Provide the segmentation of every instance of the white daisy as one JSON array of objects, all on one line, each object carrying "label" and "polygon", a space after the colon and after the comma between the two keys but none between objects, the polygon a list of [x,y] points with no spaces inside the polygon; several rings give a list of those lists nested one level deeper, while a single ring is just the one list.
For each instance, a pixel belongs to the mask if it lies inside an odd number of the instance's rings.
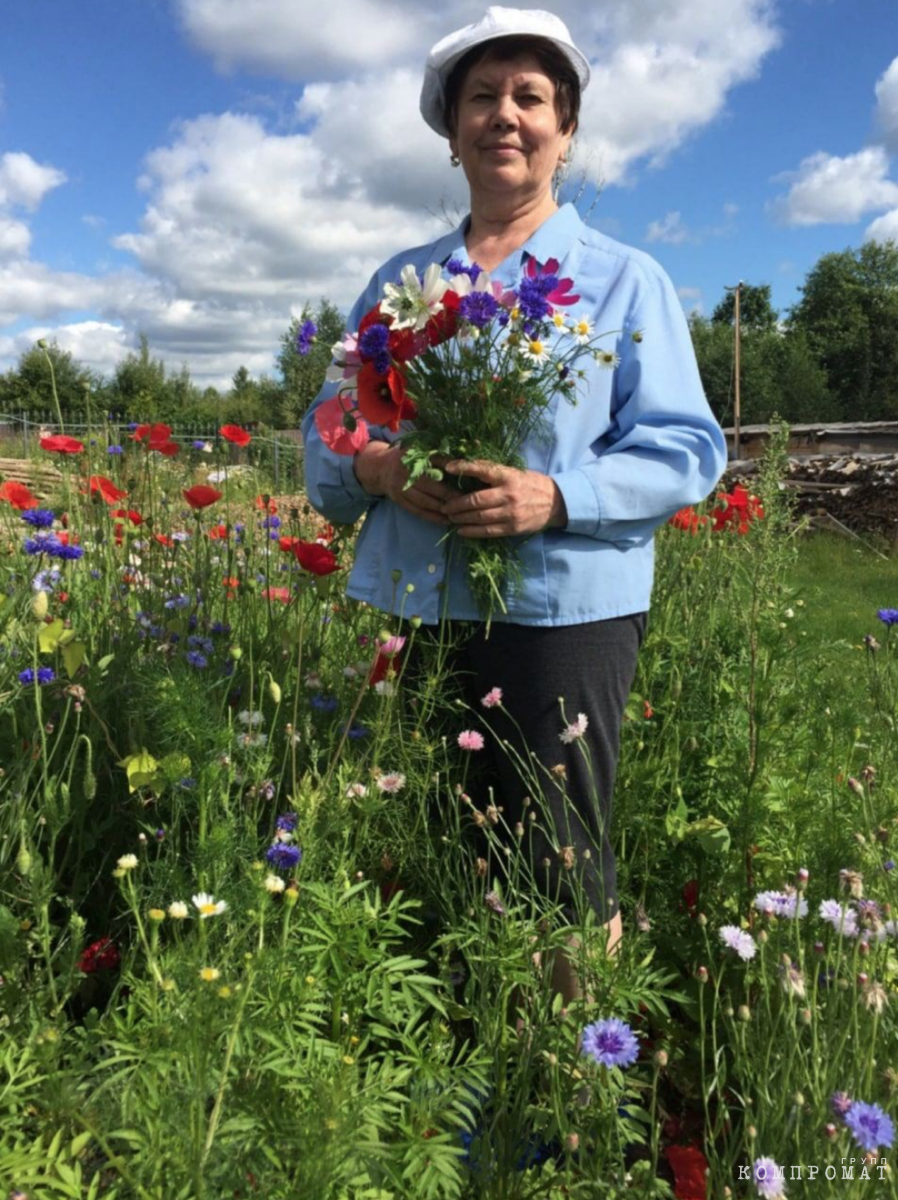
[{"label": "white daisy", "polygon": [[582,317],[574,321],[571,331],[579,344],[583,345],[587,344],[593,333],[594,325],[587,317]]},{"label": "white daisy", "polygon": [[523,342],[519,351],[522,357],[535,364],[540,364],[549,360],[550,356],[548,344],[541,340],[534,338]]},{"label": "white daisy", "polygon": [[264,884],[265,890],[272,894],[283,892],[286,885],[284,880],[274,874],[270,874],[265,877]]},{"label": "white daisy", "polygon": [[612,369],[619,365],[620,359],[616,353],[609,351],[596,351],[593,356],[597,364],[606,369]]},{"label": "white daisy", "polygon": [[136,855],[132,854],[127,854],[117,859],[117,866],[119,870],[126,871],[134,869],[138,866],[138,859]]},{"label": "white daisy", "polygon": [[217,901],[210,894],[204,893],[200,893],[192,896],[192,902],[199,912],[201,919],[206,919],[215,915],[219,915],[226,910],[227,906],[226,902],[222,900]]},{"label": "white daisy", "polygon": [[173,901],[167,909],[169,917],[175,920],[182,920],[188,918],[189,912],[186,902],[178,901]]}]

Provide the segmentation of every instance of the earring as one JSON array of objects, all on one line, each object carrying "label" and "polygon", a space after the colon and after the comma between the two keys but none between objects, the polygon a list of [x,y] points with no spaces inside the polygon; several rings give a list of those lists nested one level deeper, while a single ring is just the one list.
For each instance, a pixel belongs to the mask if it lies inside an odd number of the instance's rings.
[{"label": "earring", "polygon": [[450,155],[450,163],[453,168],[457,168],[460,164],[460,158],[454,153]]}]

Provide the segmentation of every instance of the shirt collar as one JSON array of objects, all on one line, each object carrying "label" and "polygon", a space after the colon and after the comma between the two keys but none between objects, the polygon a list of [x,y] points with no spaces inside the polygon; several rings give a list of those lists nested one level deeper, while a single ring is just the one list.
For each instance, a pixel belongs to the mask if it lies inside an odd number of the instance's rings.
[{"label": "shirt collar", "polygon": [[[534,258],[541,265],[553,257],[563,262],[573,246],[582,228],[582,221],[573,204],[566,203],[544,221],[525,243],[511,254],[490,274],[494,276],[515,276],[528,258]],[[468,214],[453,232],[440,239],[435,248],[435,259],[444,265],[451,258],[457,258],[465,265],[471,265],[464,239],[471,219]]]}]

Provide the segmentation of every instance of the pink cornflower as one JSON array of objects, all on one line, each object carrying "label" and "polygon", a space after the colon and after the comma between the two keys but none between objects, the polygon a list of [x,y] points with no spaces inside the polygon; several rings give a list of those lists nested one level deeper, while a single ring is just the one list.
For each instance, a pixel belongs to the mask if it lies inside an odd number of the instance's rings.
[{"label": "pink cornflower", "polygon": [[576,721],[568,725],[559,736],[560,740],[565,744],[570,744],[583,737],[588,726],[588,720],[586,714],[579,713]]},{"label": "pink cornflower", "polygon": [[405,636],[394,635],[383,641],[379,647],[379,652],[385,656],[390,657],[400,652],[403,648],[407,640]]},{"label": "pink cornflower", "polygon": [[498,687],[493,687],[481,700],[482,707],[491,708],[501,705],[503,694],[502,689]]},{"label": "pink cornflower", "polygon": [[458,736],[457,743],[461,749],[468,751],[478,751],[483,749],[484,745],[484,740],[483,736],[480,732],[473,730],[464,730]]},{"label": "pink cornflower", "polygon": [[394,794],[399,792],[406,783],[406,776],[398,771],[377,776],[376,783],[379,790],[385,793]]}]

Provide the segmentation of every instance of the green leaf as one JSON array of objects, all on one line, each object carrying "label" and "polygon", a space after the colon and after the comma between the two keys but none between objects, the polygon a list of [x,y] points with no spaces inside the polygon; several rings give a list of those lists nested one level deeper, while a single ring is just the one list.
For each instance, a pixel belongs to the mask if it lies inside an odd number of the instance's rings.
[{"label": "green leaf", "polygon": [[65,627],[64,622],[60,617],[50,623],[42,626],[38,634],[38,640],[39,648],[42,653],[48,653],[53,651],[57,648],[60,638],[65,631]]},{"label": "green leaf", "polygon": [[86,653],[86,647],[83,642],[73,641],[61,647],[61,651],[66,670],[70,679],[73,679],[84,661]]}]

